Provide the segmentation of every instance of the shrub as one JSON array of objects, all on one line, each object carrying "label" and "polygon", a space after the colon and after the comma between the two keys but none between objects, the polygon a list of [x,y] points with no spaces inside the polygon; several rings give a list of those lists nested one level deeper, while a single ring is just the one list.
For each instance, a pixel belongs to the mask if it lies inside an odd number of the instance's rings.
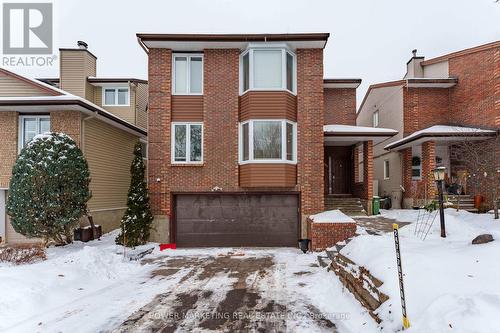
[{"label": "shrub", "polygon": [[72,228],[76,226],[79,220],[86,212],[86,205],[91,196],[89,189],[90,175],[87,163],[81,151],[73,140],[67,135],[60,133],[47,133],[34,138],[20,153],[13,168],[13,173],[10,183],[7,205],[7,212],[11,217],[11,223],[15,231],[29,238],[38,237],[43,238],[46,244],[52,240],[61,245],[70,243],[72,239]]},{"label": "shrub", "polygon": [[141,143],[137,142],[134,148],[134,158],[131,165],[131,181],[128,194],[127,205],[127,209],[121,221],[120,232],[116,239],[117,244],[133,247],[146,243],[149,237],[153,217],[150,209],[149,198],[145,176],[145,166],[143,160]]},{"label": "shrub", "polygon": [[45,251],[43,247],[39,245],[27,244],[21,244],[17,245],[5,247],[0,247],[0,262],[9,262],[15,264],[25,264],[32,263],[37,261],[46,260],[46,255]]}]

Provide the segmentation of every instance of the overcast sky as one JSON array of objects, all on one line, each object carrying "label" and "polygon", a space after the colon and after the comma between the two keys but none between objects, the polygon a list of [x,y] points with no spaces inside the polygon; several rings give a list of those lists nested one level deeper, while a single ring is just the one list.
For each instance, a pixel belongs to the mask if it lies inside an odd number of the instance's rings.
[{"label": "overcast sky", "polygon": [[[500,39],[500,5],[491,0],[343,0],[245,0],[134,0],[54,0],[55,38],[55,48],[76,46],[76,40],[84,40],[89,44],[89,48],[98,58],[98,76],[114,76],[147,78],[147,56],[139,46],[135,36],[136,32],[177,33],[272,33],[327,32],[331,34],[325,51],[324,64],[325,77],[348,78],[363,78],[363,84],[358,90],[358,105],[370,84],[401,78],[404,74],[406,61],[410,58],[412,49],[417,48],[419,54],[429,58]],[[58,77],[58,67],[49,68],[23,67],[10,68],[19,73],[35,77]]]}]

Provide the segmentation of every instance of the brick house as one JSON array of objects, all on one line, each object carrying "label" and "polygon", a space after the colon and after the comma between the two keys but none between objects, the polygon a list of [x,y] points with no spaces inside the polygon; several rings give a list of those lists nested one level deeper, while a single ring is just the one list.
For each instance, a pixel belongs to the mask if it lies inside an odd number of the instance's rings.
[{"label": "brick house", "polygon": [[[87,48],[85,43],[79,42],[78,48],[60,49],[60,78],[33,80],[0,68],[0,242],[32,242],[37,240],[25,238],[13,230],[5,211],[5,204],[13,165],[22,147],[36,135],[47,131],[64,132],[74,139],[83,151],[90,168],[92,197],[87,205],[96,223],[103,227],[103,232],[108,232],[118,227],[126,206],[128,188],[130,183],[130,166],[133,156],[133,147],[137,140],[145,140],[146,130],[147,80],[96,77],[96,65],[97,59]],[[86,225],[87,221],[81,221]]]},{"label": "brick house", "polygon": [[[298,238],[307,237],[306,218],[327,208],[335,208],[336,202],[329,202],[330,197],[359,197],[370,211],[372,174],[371,145],[398,132],[391,130],[355,127],[355,91],[361,79],[323,79],[323,52],[329,33],[308,33],[302,34],[216,35],[137,34],[138,40],[148,56],[149,105],[148,120],[148,180],[156,229],[153,240],[164,242],[176,242],[178,246],[296,246]],[[361,149],[364,163],[354,164],[353,152]],[[353,176],[360,166],[362,177]]]},{"label": "brick house", "polygon": [[[400,203],[408,207],[434,198],[437,192],[431,171],[438,166],[446,166],[447,173],[446,184],[454,186],[444,188],[452,194],[458,186],[460,194],[465,194],[463,201],[472,200],[466,195],[472,195],[479,191],[483,194],[489,190],[483,188],[479,189],[471,184],[474,175],[465,167],[459,148],[465,142],[480,145],[496,140],[500,126],[500,91],[499,87],[500,73],[500,41],[491,43],[455,52],[432,59],[426,60],[414,50],[412,58],[407,62],[407,74],[400,80],[375,84],[370,86],[359,109],[357,120],[357,125],[394,128],[399,131],[398,135],[374,147],[374,177],[380,195],[392,195],[393,206],[399,207]],[[500,148],[497,144],[493,152],[500,161]],[[404,195],[401,190],[401,185],[404,189]],[[500,169],[500,162],[496,163]]]}]

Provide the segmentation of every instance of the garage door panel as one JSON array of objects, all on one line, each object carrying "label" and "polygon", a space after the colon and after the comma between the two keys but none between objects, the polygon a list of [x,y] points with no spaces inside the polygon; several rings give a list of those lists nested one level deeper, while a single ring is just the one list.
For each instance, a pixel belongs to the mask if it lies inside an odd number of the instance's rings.
[{"label": "garage door panel", "polygon": [[296,246],[298,231],[298,196],[294,194],[279,195],[275,194],[189,194],[176,196],[176,242],[179,247],[224,246]]}]

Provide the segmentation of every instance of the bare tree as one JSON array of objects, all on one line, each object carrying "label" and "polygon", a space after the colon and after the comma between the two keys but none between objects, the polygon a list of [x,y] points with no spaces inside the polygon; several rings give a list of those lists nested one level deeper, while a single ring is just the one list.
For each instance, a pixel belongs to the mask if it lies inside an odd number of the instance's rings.
[{"label": "bare tree", "polygon": [[454,143],[453,148],[461,163],[466,167],[468,174],[468,180],[469,186],[473,186],[476,194],[483,192],[490,198],[494,208],[495,219],[499,218],[498,208],[500,197],[500,156],[498,156],[500,151],[500,135],[497,134],[496,138],[487,139],[480,141],[466,140]]}]

